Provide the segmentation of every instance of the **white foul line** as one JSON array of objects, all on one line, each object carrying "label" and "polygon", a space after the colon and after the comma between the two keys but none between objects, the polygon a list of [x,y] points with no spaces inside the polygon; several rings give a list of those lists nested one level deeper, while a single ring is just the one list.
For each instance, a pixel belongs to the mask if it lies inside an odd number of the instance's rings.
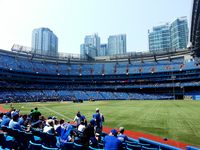
[{"label": "white foul line", "polygon": [[73,119],[66,116],[60,113],[59,113],[56,111],[52,109],[48,108],[44,106],[41,106],[44,108],[52,112],[57,114],[58,115],[68,119],[72,121],[73,121]]}]

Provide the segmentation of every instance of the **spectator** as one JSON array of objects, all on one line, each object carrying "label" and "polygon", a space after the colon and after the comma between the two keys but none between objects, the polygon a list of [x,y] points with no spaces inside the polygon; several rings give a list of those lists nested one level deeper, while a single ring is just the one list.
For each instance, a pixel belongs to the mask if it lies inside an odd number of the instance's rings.
[{"label": "spectator", "polygon": [[113,129],[112,129],[109,134],[110,135],[105,136],[104,141],[104,150],[118,150],[122,149],[122,142],[118,139],[117,138],[117,130]]},{"label": "spectator", "polygon": [[33,123],[34,122],[38,121],[40,116],[41,116],[41,113],[39,112],[37,106],[34,111],[31,113],[32,119]]},{"label": "spectator", "polygon": [[129,139],[128,138],[124,133],[124,127],[120,127],[119,129],[119,133],[117,137],[121,142],[124,142]]},{"label": "spectator", "polygon": [[76,126],[78,127],[80,125],[81,121],[81,114],[79,110],[74,118],[74,122],[76,122]]},{"label": "spectator", "polygon": [[19,115],[16,111],[14,114],[13,112],[13,117],[11,121],[9,123],[9,128],[18,129],[18,130],[22,130],[22,129],[19,123],[18,124]]},{"label": "spectator", "polygon": [[64,124],[65,120],[64,122],[64,119],[60,119],[59,124],[59,125],[55,130],[58,136],[60,136],[61,130],[61,125]]},{"label": "spectator", "polygon": [[24,126],[25,124],[26,118],[27,120],[27,115],[25,114],[26,115],[21,115],[18,121],[19,124]]},{"label": "spectator", "polygon": [[50,120],[47,120],[46,126],[44,127],[43,132],[50,133],[51,134],[55,134],[54,125],[54,121],[52,119],[48,119]]},{"label": "spectator", "polygon": [[10,120],[11,116],[11,114],[12,113],[8,112],[7,113],[3,115],[2,119],[1,126],[9,126],[9,123],[11,119]]},{"label": "spectator", "polygon": [[61,144],[63,144],[67,142],[73,142],[73,139],[71,135],[71,132],[73,128],[72,125],[71,125],[68,123],[63,123],[61,126],[61,128],[59,132],[58,131],[58,135],[60,135],[60,140],[59,140]]},{"label": "spectator", "polygon": [[84,125],[87,126],[87,120],[85,116],[83,115],[81,115],[81,121],[83,121]]},{"label": "spectator", "polygon": [[93,119],[95,120],[96,124],[95,128],[95,132],[100,134],[101,136],[103,126],[104,118],[103,114],[100,114],[99,108],[96,108],[96,112],[97,113],[93,114]]},{"label": "spectator", "polygon": [[54,129],[56,130],[60,125],[58,120],[56,118],[54,121]]},{"label": "spectator", "polygon": [[83,121],[81,121],[80,125],[78,127],[78,131],[83,132],[86,126],[85,125]]},{"label": "spectator", "polygon": [[83,145],[84,145],[88,146],[89,144],[90,139],[94,144],[95,142],[95,132],[94,131],[95,121],[93,118],[88,125],[86,127],[83,132],[83,138],[81,140]]},{"label": "spectator", "polygon": [[4,114],[1,112],[0,113],[0,124],[1,126],[2,119]]},{"label": "spectator", "polygon": [[33,123],[32,124],[31,126],[34,130],[43,131],[43,124],[41,120],[39,120]]}]

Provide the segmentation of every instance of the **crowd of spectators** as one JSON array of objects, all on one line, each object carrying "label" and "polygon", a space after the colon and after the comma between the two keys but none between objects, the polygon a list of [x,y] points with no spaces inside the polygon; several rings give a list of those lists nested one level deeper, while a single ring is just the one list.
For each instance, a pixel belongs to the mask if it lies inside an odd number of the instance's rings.
[{"label": "crowd of spectators", "polygon": [[63,119],[58,120],[55,116],[50,116],[46,118],[41,114],[37,107],[31,110],[29,114],[20,114],[20,110],[16,110],[13,106],[10,111],[6,113],[0,113],[0,127],[6,126],[6,127],[21,131],[28,132],[38,131],[56,136],[57,138],[56,146],[62,149],[67,142],[74,142],[82,145],[85,147],[92,146],[100,149],[99,144],[101,142],[101,148],[108,149],[113,148],[117,150],[122,148],[122,142],[128,139],[126,135],[124,135],[124,128],[120,126],[119,133],[113,128],[106,137],[102,132],[104,119],[104,115],[101,113],[99,108],[96,108],[96,112],[91,116],[93,118],[88,122],[87,119],[79,110],[76,114],[74,118],[74,122],[67,122]]}]

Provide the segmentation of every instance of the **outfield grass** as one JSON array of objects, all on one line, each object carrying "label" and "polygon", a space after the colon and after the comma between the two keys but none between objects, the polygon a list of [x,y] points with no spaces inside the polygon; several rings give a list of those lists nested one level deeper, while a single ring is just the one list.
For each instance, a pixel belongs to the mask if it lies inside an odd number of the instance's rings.
[{"label": "outfield grass", "polygon": [[[148,133],[162,137],[167,137],[174,140],[187,143],[196,146],[200,147],[200,102],[196,101],[97,101],[95,102],[74,103],[68,102],[62,102],[40,103],[25,103],[13,104],[16,108],[21,110],[22,113],[29,113],[31,108],[38,107],[42,114],[46,116],[57,116],[57,118],[63,118],[67,121],[71,121],[74,117],[77,111],[79,110],[90,120],[94,112],[96,107],[99,107],[101,112],[105,115],[105,126],[119,128],[117,127],[124,126],[127,130],[140,131],[146,133]],[[5,108],[9,109],[9,105],[5,105]]]}]

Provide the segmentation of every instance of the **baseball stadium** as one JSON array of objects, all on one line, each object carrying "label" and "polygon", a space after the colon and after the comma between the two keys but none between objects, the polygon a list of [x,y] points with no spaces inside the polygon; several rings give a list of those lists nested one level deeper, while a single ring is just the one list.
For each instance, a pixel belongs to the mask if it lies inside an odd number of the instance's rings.
[{"label": "baseball stadium", "polygon": [[[33,119],[29,125],[21,127],[20,130],[10,128],[1,124],[0,131],[0,149],[23,149],[38,150],[43,149],[47,150],[66,149],[73,150],[82,149],[99,150],[104,148],[106,138],[110,133],[115,134],[115,131],[120,132],[123,126],[124,134],[129,138],[121,144],[121,149],[134,150],[177,150],[181,149],[194,150],[200,149],[200,116],[200,44],[200,0],[194,0],[193,4],[191,21],[190,38],[191,46],[186,49],[172,49],[167,52],[152,53],[152,52],[129,53],[122,55],[117,55],[102,57],[92,57],[87,54],[87,58],[83,58],[79,55],[71,54],[59,54],[53,57],[49,55],[35,53],[29,48],[19,45],[13,45],[11,51],[0,49],[0,110],[1,114],[0,119],[2,121],[3,115],[14,117],[21,117],[25,114]],[[103,116],[100,133],[93,135],[98,137],[97,144],[92,143],[90,138],[89,143],[85,144],[84,132],[78,131],[76,127],[77,123],[73,117],[77,114],[83,114],[89,125],[94,125],[95,115],[93,115],[96,111],[100,112]],[[60,140],[62,134],[40,132],[33,129],[36,124],[51,119],[50,124],[56,120],[63,120],[66,122],[65,127],[72,128],[69,134],[74,138],[73,141],[67,141],[63,144]],[[34,116],[35,108],[44,116],[43,120],[38,119],[34,121]]]}]

